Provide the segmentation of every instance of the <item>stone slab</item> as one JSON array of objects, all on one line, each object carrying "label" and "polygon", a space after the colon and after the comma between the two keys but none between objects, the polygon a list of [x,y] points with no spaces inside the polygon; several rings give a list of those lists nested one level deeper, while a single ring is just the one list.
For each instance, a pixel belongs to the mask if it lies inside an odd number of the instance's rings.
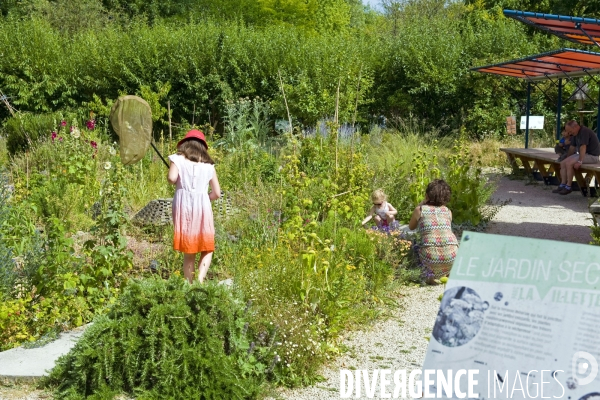
[{"label": "stone slab", "polygon": [[54,366],[59,357],[68,353],[74,346],[89,324],[69,332],[61,333],[58,339],[41,347],[28,349],[21,347],[14,348],[0,353],[0,381],[29,381],[38,379],[46,375]]}]

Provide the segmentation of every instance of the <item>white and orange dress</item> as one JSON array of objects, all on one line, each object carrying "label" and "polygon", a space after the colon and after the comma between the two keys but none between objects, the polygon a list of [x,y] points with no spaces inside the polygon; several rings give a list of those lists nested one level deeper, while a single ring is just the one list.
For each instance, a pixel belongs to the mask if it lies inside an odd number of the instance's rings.
[{"label": "white and orange dress", "polygon": [[182,155],[175,154],[168,157],[177,166],[179,173],[172,205],[172,209],[174,229],[174,241],[173,248],[184,253],[192,254],[202,252],[214,252],[214,241],[215,233],[212,209],[208,193],[209,182],[215,175],[215,170],[213,164],[192,162]]}]

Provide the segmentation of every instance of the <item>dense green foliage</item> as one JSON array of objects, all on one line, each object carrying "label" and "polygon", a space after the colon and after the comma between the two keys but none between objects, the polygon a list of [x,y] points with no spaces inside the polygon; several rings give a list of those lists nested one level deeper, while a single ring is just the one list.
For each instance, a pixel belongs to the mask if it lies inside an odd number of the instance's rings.
[{"label": "dense green foliage", "polygon": [[269,364],[274,358],[275,349],[260,345],[251,347],[246,322],[250,315],[246,312],[244,302],[234,296],[222,285],[191,286],[181,278],[173,278],[167,281],[160,279],[148,279],[138,282],[131,282],[107,315],[97,319],[70,353],[59,360],[48,381],[58,386],[59,398],[84,398],[92,394],[129,392],[139,398],[151,398],[246,399],[255,398],[262,380],[269,372]]},{"label": "dense green foliage", "polygon": [[[254,301],[248,329],[256,335],[274,328],[279,332],[277,352],[282,359],[268,379],[279,384],[292,385],[314,382],[321,361],[340,352],[337,341],[341,332],[377,316],[395,278],[417,280],[419,275],[405,269],[406,242],[393,238],[371,236],[359,226],[368,208],[370,191],[382,186],[404,222],[417,202],[421,201],[427,180],[440,175],[448,179],[454,191],[452,207],[458,222],[480,222],[480,210],[489,196],[489,185],[472,165],[465,142],[456,142],[458,149],[453,156],[435,147],[436,132],[423,131],[421,141],[415,133],[391,131],[382,134],[377,129],[368,135],[352,134],[330,122],[310,138],[285,133],[274,137],[266,127],[273,116],[266,102],[257,99],[228,103],[224,136],[213,138],[208,129],[209,142],[223,188],[239,213],[232,215],[216,213],[217,245],[211,273],[223,278],[232,277],[242,296]],[[171,228],[140,231],[129,224],[125,209],[138,210],[150,200],[173,195],[164,178],[164,166],[149,152],[139,164],[123,167],[110,137],[93,121],[82,123],[57,120],[56,130],[32,142],[28,152],[14,155],[7,172],[14,191],[6,201],[1,241],[7,261],[0,265],[4,301],[0,307],[1,342],[4,348],[39,339],[43,335],[86,323],[115,303],[130,279],[147,277],[154,272],[164,277],[180,274],[181,255],[170,248]],[[134,261],[130,249],[131,241],[146,239],[163,243],[158,251]],[[177,129],[174,140],[157,142],[163,154],[170,154],[182,133]],[[400,161],[414,157],[420,160],[416,169]],[[447,147],[451,148],[454,140],[446,137]]]},{"label": "dense green foliage", "polygon": [[[98,144],[103,144],[94,131],[83,132],[75,125],[61,125],[60,120],[55,132],[33,142],[32,152],[21,160],[15,159],[6,173],[12,184],[10,197],[3,185],[4,198],[0,204],[0,255],[7,255],[1,249],[10,248],[9,258],[0,264],[0,297],[3,301],[0,310],[0,349],[9,348],[20,342],[35,340],[50,331],[68,329],[86,322],[114,301],[132,266],[132,254],[126,247],[124,232],[126,218],[123,209],[126,194],[122,166],[116,162],[116,152],[111,145],[104,145],[98,155]],[[85,243],[76,243],[72,233],[74,227],[85,229],[90,232]],[[93,202],[97,202],[97,216],[90,212]],[[99,155],[105,161],[99,166]]]},{"label": "dense green foliage", "polygon": [[[87,0],[65,1],[24,0],[5,4],[0,29],[0,88],[19,110],[46,113],[69,109],[107,113],[106,106],[121,93],[138,93],[165,109],[169,100],[175,122],[207,121],[222,132],[227,102],[259,96],[270,102],[276,118],[288,119],[281,88],[282,81],[295,126],[312,127],[321,119],[333,115],[339,86],[339,119],[367,124],[382,114],[388,117],[418,115],[447,133],[464,127],[474,137],[503,133],[504,117],[523,113],[524,82],[470,73],[468,68],[559,47],[559,40],[503,17],[500,7],[528,8],[526,2],[445,2],[441,0],[425,0],[402,2],[393,13],[382,15],[364,8],[355,0],[302,1],[296,0],[243,2],[227,0],[129,2],[114,0]],[[598,6],[550,2],[539,10],[568,12],[595,13]],[[553,116],[554,104],[537,91],[533,100],[535,113]],[[0,121],[9,115],[5,107],[0,107]],[[165,112],[157,119],[166,120]],[[567,111],[575,105],[566,104]]]}]

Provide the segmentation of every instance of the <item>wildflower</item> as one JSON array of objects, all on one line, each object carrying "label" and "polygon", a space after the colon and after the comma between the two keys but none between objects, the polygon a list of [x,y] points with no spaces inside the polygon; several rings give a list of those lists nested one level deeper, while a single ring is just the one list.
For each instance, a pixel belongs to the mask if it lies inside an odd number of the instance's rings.
[{"label": "wildflower", "polygon": [[280,361],[280,357],[277,355],[276,355],[271,364],[271,365],[267,371],[267,373],[268,373],[272,372],[276,364]]},{"label": "wildflower", "polygon": [[90,141],[90,145],[95,149],[99,148],[98,147],[97,143],[94,141]]},{"label": "wildflower", "polygon": [[108,151],[109,151],[109,154],[113,156],[116,155],[116,150],[115,148],[111,146]]},{"label": "wildflower", "polygon": [[61,126],[64,127],[65,127],[67,123],[66,120],[61,120]]},{"label": "wildflower", "polygon": [[64,140],[62,139],[64,138],[60,137],[57,139],[61,142]]},{"label": "wildflower", "polygon": [[72,136],[76,139],[80,137],[80,130],[76,127],[70,127],[72,128],[71,133]]},{"label": "wildflower", "polygon": [[93,119],[86,121],[86,126],[88,129],[89,130],[94,130],[95,128],[95,120]]},{"label": "wildflower", "polygon": [[51,138],[53,142],[57,137],[57,134],[54,130],[51,134]]},{"label": "wildflower", "polygon": [[108,161],[104,163],[104,169],[107,170],[111,169],[112,165],[111,162]]}]

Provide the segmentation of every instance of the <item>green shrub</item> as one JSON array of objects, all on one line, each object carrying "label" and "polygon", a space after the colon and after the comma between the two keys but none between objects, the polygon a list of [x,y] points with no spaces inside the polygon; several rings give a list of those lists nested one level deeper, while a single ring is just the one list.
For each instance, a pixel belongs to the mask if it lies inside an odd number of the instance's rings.
[{"label": "green shrub", "polygon": [[242,151],[231,152],[225,155],[220,149],[210,153],[218,155],[215,158],[216,168],[223,191],[236,190],[249,185],[255,186],[261,183],[271,183],[276,181],[280,176],[278,170],[279,166],[278,159],[266,151],[259,147],[249,147]]},{"label": "green shrub", "polygon": [[12,155],[27,150],[30,146],[41,138],[45,138],[49,137],[55,125],[55,117],[51,114],[33,114],[25,113],[14,117],[9,118],[4,124],[7,140],[7,150]]},{"label": "green shrub", "polygon": [[27,311],[27,305],[32,300],[28,297],[24,298],[4,301],[0,303],[0,351],[4,351],[13,347],[13,343],[25,341],[31,337],[28,329],[28,323],[32,316]]},{"label": "green shrub", "polygon": [[81,123],[74,122],[80,119],[76,113],[70,113],[57,112],[40,114],[26,113],[20,113],[13,117],[7,119],[3,125],[7,139],[6,140],[6,146],[10,156],[30,149],[30,147],[41,140],[51,140],[52,136],[52,131],[58,133],[60,129],[72,124],[81,126]]},{"label": "green shrub", "polygon": [[442,176],[450,186],[452,190],[452,197],[448,206],[453,214],[453,222],[457,224],[470,224],[476,226],[485,221],[485,216],[483,215],[484,207],[495,190],[495,185],[489,184],[482,172],[482,164],[480,159],[472,156],[470,153],[467,140],[462,139],[457,141],[456,145],[452,148],[452,154],[448,157],[446,166],[442,168]]},{"label": "green shrub", "polygon": [[[482,214],[495,188],[494,184],[488,181],[482,172],[481,157],[474,156],[470,153],[469,142],[464,136],[457,138],[447,137],[441,140],[418,139],[415,135],[401,135],[388,133],[383,135],[377,134],[380,144],[372,148],[369,158],[376,172],[373,182],[373,187],[382,187],[387,194],[389,200],[398,210],[397,220],[408,223],[416,205],[424,199],[426,187],[432,180],[441,178],[447,181],[452,190],[452,198],[448,206],[453,214],[453,221],[457,224],[466,224],[477,225],[490,218],[489,214]],[[405,161],[411,159],[410,163]]]},{"label": "green shrub", "polygon": [[264,348],[252,346],[247,335],[244,303],[223,286],[213,285],[190,285],[181,278],[172,278],[167,281],[160,279],[149,279],[131,282],[107,315],[97,318],[71,352],[59,359],[48,380],[49,385],[57,385],[58,398],[83,398],[99,392],[126,392],[139,398],[247,399],[254,398],[260,390],[261,382],[269,367]]},{"label": "green shrub", "polygon": [[[371,177],[371,169],[364,158],[364,150],[356,137],[353,143],[336,142],[335,134],[326,139],[291,139],[283,150],[282,168],[276,181],[246,188],[239,194],[241,213],[222,222],[221,229],[228,231],[219,235],[215,263],[225,275],[233,276],[235,284],[253,302],[257,315],[250,328],[259,333],[272,326],[277,328],[278,353],[283,359],[273,378],[277,383],[290,386],[314,383],[322,362],[340,352],[337,341],[341,332],[353,326],[359,326],[374,316],[394,275],[394,269],[379,257],[375,243],[359,225],[364,215]],[[237,236],[234,242],[227,237]]]}]

